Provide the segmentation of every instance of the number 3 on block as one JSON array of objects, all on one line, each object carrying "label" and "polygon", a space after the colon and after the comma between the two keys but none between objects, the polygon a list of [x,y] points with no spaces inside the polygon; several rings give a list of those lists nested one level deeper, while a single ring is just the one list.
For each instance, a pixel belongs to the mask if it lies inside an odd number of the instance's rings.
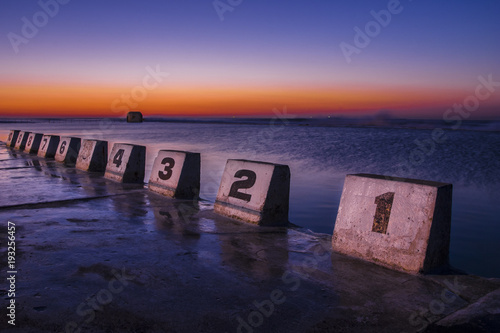
[{"label": "number 3 on block", "polygon": [[106,168],[105,177],[119,182],[128,183],[143,183],[144,179],[145,165],[145,158],[146,148],[143,146],[119,143],[115,143],[113,147]]},{"label": "number 3 on block", "polygon": [[243,160],[228,160],[223,174],[214,209],[216,213],[243,221],[261,225],[288,225],[288,220],[290,175],[289,166],[268,163]]},{"label": "number 3 on block", "polygon": [[200,154],[182,151],[166,150],[160,150],[155,160],[149,182],[149,189],[158,193],[171,197],[187,199],[191,199],[198,196],[200,185]]}]

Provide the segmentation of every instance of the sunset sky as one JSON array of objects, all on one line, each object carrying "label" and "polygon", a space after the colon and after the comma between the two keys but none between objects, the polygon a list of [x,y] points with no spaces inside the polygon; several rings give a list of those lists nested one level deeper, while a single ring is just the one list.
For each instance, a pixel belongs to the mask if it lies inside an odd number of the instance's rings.
[{"label": "sunset sky", "polygon": [[[500,82],[500,59],[500,2],[496,0],[473,1],[417,0],[385,1],[365,0],[294,0],[282,1],[258,0],[153,0],[149,1],[3,0],[0,4],[0,116],[123,116],[128,110],[141,110],[145,115],[202,116],[273,116],[273,108],[287,107],[289,113],[309,115],[367,115],[386,110],[398,117],[425,117],[442,118],[446,110],[480,93],[479,107],[471,114],[471,118],[500,118]],[[489,88],[480,86],[485,80],[492,82]]]}]

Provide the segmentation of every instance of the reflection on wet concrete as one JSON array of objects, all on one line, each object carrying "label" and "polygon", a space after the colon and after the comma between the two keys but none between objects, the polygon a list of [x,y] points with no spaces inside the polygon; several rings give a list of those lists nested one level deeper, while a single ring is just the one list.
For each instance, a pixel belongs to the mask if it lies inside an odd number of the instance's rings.
[{"label": "reflection on wet concrete", "polygon": [[149,195],[149,196],[152,207],[154,211],[155,223],[157,230],[180,235],[192,239],[196,239],[200,237],[200,233],[196,230],[198,227],[198,219],[196,215],[199,211],[198,203],[193,201],[175,200],[170,200],[155,194]]},{"label": "reflection on wet concrete", "polygon": [[227,266],[237,272],[244,273],[254,279],[259,280],[264,280],[271,279],[278,276],[282,276],[288,263],[288,236],[286,232],[276,233],[261,233],[257,232],[249,233],[239,233],[235,232],[234,234],[219,234],[222,266]]},{"label": "reflection on wet concrete", "polygon": [[116,196],[111,198],[113,205],[113,209],[118,213],[129,220],[136,220],[141,222],[139,223],[143,223],[141,217],[145,217],[148,213],[146,209],[147,205],[146,198],[146,193],[143,191],[137,191],[132,194],[131,192],[132,198],[125,198],[120,196]]},{"label": "reflection on wet concrete", "polygon": [[[330,252],[331,237],[294,228],[263,228],[217,216],[206,202],[194,202],[171,199],[152,193],[141,186],[129,186],[105,180],[101,177],[58,166],[51,167],[40,162],[41,171],[34,168],[7,171],[0,180],[2,186],[0,220],[16,222],[18,242],[17,263],[23,292],[18,294],[16,301],[23,306],[16,316],[26,332],[64,332],[69,323],[75,323],[84,332],[236,332],[242,320],[247,322],[261,313],[262,321],[254,331],[273,332],[383,331],[414,332],[419,328],[413,324],[422,317],[430,324],[500,288],[500,279],[483,279],[465,275],[415,276],[392,271],[369,263]],[[443,291],[450,287],[448,281],[464,287],[441,313],[428,306],[441,299]],[[103,296],[117,276],[126,277],[124,287],[107,299]],[[11,208],[9,204],[37,202],[45,205]],[[283,302],[268,303],[278,291]],[[2,243],[7,235],[4,227],[0,232]],[[6,322],[1,321],[0,330],[7,329]],[[106,194],[96,198],[97,193]]]}]

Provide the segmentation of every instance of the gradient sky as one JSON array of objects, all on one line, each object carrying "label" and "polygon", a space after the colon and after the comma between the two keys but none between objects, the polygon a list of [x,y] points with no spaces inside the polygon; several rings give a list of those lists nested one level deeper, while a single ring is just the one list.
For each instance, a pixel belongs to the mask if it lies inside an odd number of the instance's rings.
[{"label": "gradient sky", "polygon": [[[442,117],[447,109],[475,94],[479,75],[500,83],[500,1],[400,0],[399,14],[391,14],[391,21],[370,37],[370,43],[352,55],[349,64],[340,47],[341,43],[354,45],[355,27],[364,31],[367,23],[375,20],[370,11],[380,12],[396,1],[312,0],[271,1],[267,0],[220,0],[230,9],[219,16],[212,0],[173,0],[127,1],[59,0],[58,11],[53,17],[43,14],[39,1],[1,0],[0,8],[0,116],[123,116],[127,110],[140,110],[146,115],[254,115],[273,116],[273,108],[283,109],[285,105],[289,114],[362,115],[388,110],[397,117]],[[500,118],[500,86],[487,98],[480,101],[479,109],[470,114],[474,118]],[[158,82],[147,78],[148,90],[143,86],[148,69],[158,68],[165,73]],[[40,26],[34,36],[23,34],[24,17],[31,23],[37,20]],[[52,8],[56,0],[41,0]],[[15,48],[11,40],[19,42]]]}]

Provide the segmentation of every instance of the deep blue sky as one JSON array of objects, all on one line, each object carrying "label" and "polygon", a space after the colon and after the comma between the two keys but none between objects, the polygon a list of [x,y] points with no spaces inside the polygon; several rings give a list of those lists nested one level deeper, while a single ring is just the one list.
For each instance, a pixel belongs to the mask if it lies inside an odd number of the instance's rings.
[{"label": "deep blue sky", "polygon": [[[86,84],[87,90],[76,93],[75,98],[83,99],[85,94],[96,94],[88,86],[116,88],[132,87],[142,80],[145,67],[159,65],[171,74],[160,89],[190,89],[201,96],[197,111],[210,113],[211,109],[201,110],[204,101],[210,104],[208,88],[239,87],[225,100],[219,100],[213,105],[234,108],[238,101],[256,100],[255,87],[278,90],[276,104],[288,104],[302,112],[312,111],[339,110],[369,111],[386,108],[405,114],[416,114],[419,107],[426,116],[430,112],[439,117],[445,105],[463,100],[478,85],[477,76],[491,74],[500,81],[500,2],[491,0],[479,1],[461,1],[401,0],[401,13],[392,16],[391,22],[348,62],[340,47],[342,42],[354,45],[354,27],[363,28],[373,18],[370,12],[387,9],[389,1],[332,1],[286,1],[244,0],[221,20],[211,0],[140,1],[94,1],[72,0],[59,8],[59,12],[26,43],[14,47],[9,39],[9,32],[22,36],[23,16],[31,20],[41,9],[37,1],[4,0],[0,5],[0,65],[2,97],[8,93],[4,88],[16,84],[16,89]],[[143,107],[157,113],[170,105],[152,93],[150,99],[144,100]],[[486,114],[492,114],[500,99],[496,94],[482,104]],[[8,102],[1,110],[31,108],[21,103],[24,97]],[[265,102],[252,106],[256,113],[268,111],[272,98],[268,96]],[[317,91],[297,100],[296,90],[285,92],[290,88]],[[390,95],[407,100],[390,103]],[[388,94],[382,101],[375,98],[384,91]],[[338,95],[354,94],[345,100]],[[426,100],[420,106],[414,103],[419,100]],[[183,100],[176,100],[175,106],[180,106]],[[363,103],[355,103],[357,97]]]}]

